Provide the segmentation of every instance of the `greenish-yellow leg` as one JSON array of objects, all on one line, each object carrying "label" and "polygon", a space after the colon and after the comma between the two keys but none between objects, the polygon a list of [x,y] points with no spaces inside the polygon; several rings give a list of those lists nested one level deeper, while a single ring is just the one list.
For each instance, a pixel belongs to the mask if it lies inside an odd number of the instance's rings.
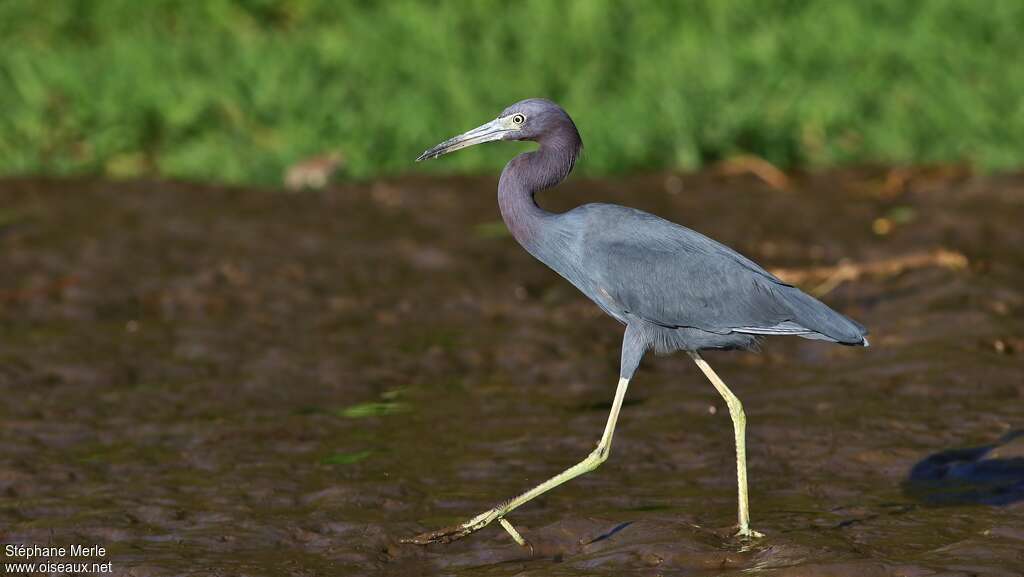
[{"label": "greenish-yellow leg", "polygon": [[461,538],[481,529],[497,519],[517,543],[526,546],[526,542],[505,518],[507,514],[531,500],[564,483],[596,468],[607,459],[610,449],[616,423],[629,382],[628,378],[620,378],[610,413],[602,436],[595,449],[582,461],[528,491],[493,508],[471,519],[465,523],[418,535],[402,542],[424,545],[431,543],[447,543]]},{"label": "greenish-yellow leg", "polygon": [[704,374],[710,381],[726,402],[734,427],[736,451],[738,491],[738,536],[747,538],[752,537],[762,537],[762,534],[751,529],[749,525],[749,517],[745,441],[745,415],[741,402],[731,391],[705,360],[697,352],[691,352],[690,355]]}]

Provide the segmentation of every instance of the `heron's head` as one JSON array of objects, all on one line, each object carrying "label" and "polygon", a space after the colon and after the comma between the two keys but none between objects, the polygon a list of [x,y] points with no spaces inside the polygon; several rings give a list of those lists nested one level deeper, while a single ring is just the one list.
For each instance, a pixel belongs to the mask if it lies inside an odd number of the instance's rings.
[{"label": "heron's head", "polygon": [[579,137],[574,124],[566,112],[555,103],[545,99],[533,98],[518,102],[508,107],[493,120],[474,129],[445,141],[424,152],[415,160],[420,161],[435,158],[453,151],[490,141],[501,140],[529,140],[543,142],[547,139],[570,133],[578,141]]}]

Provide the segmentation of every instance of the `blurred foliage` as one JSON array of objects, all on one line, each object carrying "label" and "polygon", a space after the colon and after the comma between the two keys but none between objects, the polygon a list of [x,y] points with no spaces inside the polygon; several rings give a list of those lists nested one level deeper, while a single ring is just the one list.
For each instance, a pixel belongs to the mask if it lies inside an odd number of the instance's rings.
[{"label": "blurred foliage", "polygon": [[348,418],[359,418],[377,416],[384,416],[396,414],[407,411],[408,407],[406,404],[389,401],[384,402],[370,402],[354,405],[337,411],[337,415]]},{"label": "blurred foliage", "polygon": [[[549,1],[448,1],[216,0],[197,2],[162,0],[4,0],[0,10],[0,173],[97,173],[123,177],[144,174],[235,182],[275,182],[291,162],[333,149],[345,154],[348,175],[359,178],[410,171],[416,154],[442,139],[485,121],[517,99],[542,95],[558,101],[572,113],[589,147],[579,168],[592,174],[667,167],[691,169],[739,153],[754,153],[782,166],[824,166],[857,163],[968,162],[989,170],[1019,167],[1024,159],[1024,43],[1020,42],[1024,3],[1019,0],[924,0],[895,2],[884,0]],[[418,166],[427,171],[492,171],[511,155],[509,148],[491,145]]]},{"label": "blurred foliage", "polygon": [[344,453],[337,453],[328,456],[321,459],[321,463],[324,464],[347,465],[357,463],[367,458],[373,454],[373,450],[363,450],[363,451]]}]

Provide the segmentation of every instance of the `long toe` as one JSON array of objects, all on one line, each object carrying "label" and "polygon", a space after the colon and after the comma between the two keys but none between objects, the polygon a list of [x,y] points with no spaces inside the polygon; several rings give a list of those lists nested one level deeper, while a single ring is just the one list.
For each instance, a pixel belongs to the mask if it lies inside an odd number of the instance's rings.
[{"label": "long toe", "polygon": [[469,534],[471,531],[463,525],[460,524],[422,533],[411,538],[403,539],[399,542],[406,544],[426,545],[436,543],[444,544],[453,542]]}]

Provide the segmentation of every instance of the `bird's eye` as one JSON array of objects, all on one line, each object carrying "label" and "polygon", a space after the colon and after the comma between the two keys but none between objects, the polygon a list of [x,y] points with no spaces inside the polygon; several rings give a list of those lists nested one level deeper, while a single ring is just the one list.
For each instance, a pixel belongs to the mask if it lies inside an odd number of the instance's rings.
[{"label": "bird's eye", "polygon": [[521,114],[515,114],[512,118],[513,123],[517,125],[522,125],[525,121],[525,117]]}]

